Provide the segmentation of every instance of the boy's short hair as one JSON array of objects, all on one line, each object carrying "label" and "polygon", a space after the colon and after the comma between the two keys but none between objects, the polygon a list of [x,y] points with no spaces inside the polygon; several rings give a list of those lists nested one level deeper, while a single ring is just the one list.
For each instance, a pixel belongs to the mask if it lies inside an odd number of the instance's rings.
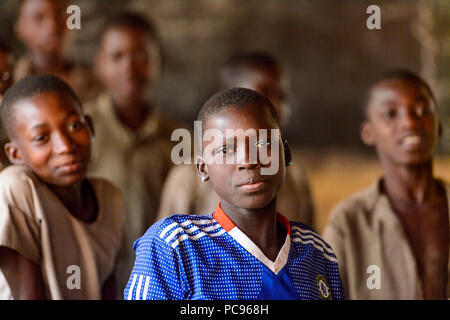
[{"label": "boy's short hair", "polygon": [[205,127],[207,121],[210,116],[217,113],[225,108],[230,107],[239,109],[240,108],[250,104],[260,106],[267,109],[278,127],[281,128],[280,120],[275,108],[268,98],[257,91],[245,88],[237,87],[221,91],[215,94],[207,100],[201,109],[198,115],[198,120],[203,122],[203,127]]},{"label": "boy's short hair", "polygon": [[147,17],[138,13],[132,12],[122,12],[111,16],[107,18],[101,29],[99,33],[99,43],[101,43],[106,32],[113,28],[119,28],[121,27],[134,29],[138,30],[143,31],[148,34],[150,38],[154,40],[158,43],[160,42],[158,31],[156,27],[152,21]]},{"label": "boy's short hair", "polygon": [[0,116],[2,125],[7,135],[10,140],[14,133],[15,108],[20,101],[33,97],[37,94],[53,92],[58,92],[67,94],[80,108],[82,111],[82,105],[79,99],[70,86],[65,82],[59,78],[52,75],[38,74],[29,76],[21,80],[8,89],[3,98],[0,108]]},{"label": "boy's short hair", "polygon": [[417,83],[425,88],[428,92],[437,109],[438,106],[437,101],[433,92],[431,88],[425,80],[421,77],[415,73],[408,70],[399,69],[395,70],[389,71],[385,73],[374,81],[373,81],[365,95],[362,107],[363,115],[364,119],[367,119],[367,114],[370,97],[371,92],[374,87],[381,82],[385,81],[394,80],[401,80],[407,82],[412,82]]},{"label": "boy's short hair", "polygon": [[233,81],[232,78],[241,76],[243,74],[247,71],[246,68],[267,69],[271,70],[278,73],[281,73],[281,69],[280,66],[275,58],[269,54],[262,52],[245,52],[232,55],[222,66],[219,76],[219,85],[222,89],[229,87],[229,83]]}]

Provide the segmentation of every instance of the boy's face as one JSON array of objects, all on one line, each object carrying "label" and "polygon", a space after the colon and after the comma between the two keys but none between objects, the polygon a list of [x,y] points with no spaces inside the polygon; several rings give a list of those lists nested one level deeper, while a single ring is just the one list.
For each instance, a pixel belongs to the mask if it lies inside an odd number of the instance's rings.
[{"label": "boy's face", "polygon": [[98,76],[108,92],[117,103],[131,101],[135,101],[141,99],[149,82],[150,70],[154,62],[150,58],[149,46],[153,45],[145,32],[135,29],[123,27],[114,27],[107,30],[103,37],[101,45],[96,61],[96,72]]},{"label": "boy's face", "polygon": [[438,135],[438,121],[437,110],[432,98],[426,88],[418,83],[414,82],[394,79],[380,82],[372,89],[368,104],[367,115],[368,119],[362,126],[362,139],[367,145],[375,146],[381,159],[390,161],[400,165],[413,165],[422,164],[431,160]]},{"label": "boy's face", "polygon": [[49,92],[36,95],[29,99],[19,101],[15,111],[14,133],[11,142],[7,144],[5,149],[12,163],[26,165],[40,177],[46,183],[58,186],[70,186],[84,179],[86,175],[91,154],[91,132],[87,121],[79,107],[66,93]]},{"label": "boy's face", "polygon": [[58,54],[61,52],[66,28],[65,23],[64,11],[61,1],[43,0],[26,0],[22,6],[16,26],[16,30],[19,37],[26,45],[30,51],[39,52],[49,54]]},{"label": "boy's face", "polygon": [[1,97],[6,91],[13,83],[13,70],[11,61],[10,54],[6,53],[7,52],[0,51],[0,103],[1,101]]},{"label": "boy's face", "polygon": [[[268,155],[275,153],[270,144],[270,129],[279,129],[267,109],[252,105],[248,105],[239,109],[230,107],[210,116],[204,130],[212,128],[219,130],[223,139],[216,144],[213,140],[214,148],[207,147],[209,143],[204,143],[204,153],[211,149],[211,155],[204,154],[204,157],[235,157],[231,164],[225,161],[221,164],[214,163],[204,164],[204,172],[199,168],[200,174],[205,174],[210,178],[214,189],[221,199],[236,207],[250,209],[263,208],[272,202],[284,180],[285,174],[285,159],[280,135],[278,146],[278,158],[270,160],[279,161],[278,169],[274,175],[261,175],[261,167],[269,167],[271,163],[262,164],[259,158],[254,164],[249,163],[249,138],[245,140],[245,145],[240,145],[244,140],[238,135],[252,128],[257,132],[261,129],[267,129],[267,138],[264,142],[258,133],[256,143],[258,147],[267,148]],[[226,138],[234,140],[234,147],[230,148]],[[241,158],[237,149],[245,150],[245,155]],[[233,129],[236,134],[230,135],[226,133],[227,129]],[[237,129],[242,129],[240,133]]]}]

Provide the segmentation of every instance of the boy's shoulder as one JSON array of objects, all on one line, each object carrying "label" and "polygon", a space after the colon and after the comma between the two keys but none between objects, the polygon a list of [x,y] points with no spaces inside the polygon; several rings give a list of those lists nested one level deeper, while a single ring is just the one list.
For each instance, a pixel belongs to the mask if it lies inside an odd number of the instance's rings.
[{"label": "boy's shoulder", "polygon": [[40,183],[33,171],[25,166],[17,165],[11,165],[3,169],[0,173],[0,193],[13,192],[17,194],[23,193],[31,189]]},{"label": "boy's shoulder", "polygon": [[291,238],[292,242],[302,245],[308,244],[312,245],[317,249],[327,254],[328,257],[331,253],[332,255],[333,261],[335,257],[333,249],[312,227],[306,224],[300,222],[296,222],[290,221],[291,231]]},{"label": "boy's shoulder", "polygon": [[182,241],[188,239],[198,239],[204,235],[213,234],[219,229],[221,229],[220,225],[212,217],[212,215],[193,215],[175,214],[160,220],[151,226],[147,231],[136,243],[144,241],[163,241],[174,248]]},{"label": "boy's shoulder", "polygon": [[352,194],[337,204],[332,210],[330,214],[330,222],[341,220],[351,220],[360,218],[363,219],[367,219],[373,212],[377,202],[380,198],[380,189],[381,177],[373,183],[368,187],[362,190],[356,192]]}]

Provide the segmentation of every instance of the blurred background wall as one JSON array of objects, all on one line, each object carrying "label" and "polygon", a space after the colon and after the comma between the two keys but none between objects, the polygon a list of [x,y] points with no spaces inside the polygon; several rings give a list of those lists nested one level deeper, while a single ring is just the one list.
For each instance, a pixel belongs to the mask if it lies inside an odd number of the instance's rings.
[{"label": "blurred background wall", "polygon": [[[450,0],[442,0],[253,0],[70,0],[69,4],[79,4],[82,13],[81,30],[68,32],[73,42],[67,54],[75,60],[89,65],[95,52],[95,35],[107,14],[127,8],[141,12],[152,18],[158,26],[164,46],[164,64],[163,77],[154,89],[166,113],[191,125],[201,104],[215,91],[216,74],[221,64],[229,55],[242,50],[264,50],[276,56],[281,62],[290,84],[289,100],[292,110],[287,129],[287,136],[310,173],[318,209],[322,214],[319,220],[319,230],[325,221],[329,210],[335,203],[350,193],[370,183],[381,171],[372,151],[361,144],[359,137],[359,127],[361,119],[360,106],[361,98],[369,83],[377,76],[392,68],[406,68],[417,72],[430,82],[438,98],[445,132],[438,149],[439,156],[437,168],[438,174],[450,178],[449,154],[450,146]],[[23,47],[14,39],[13,26],[19,0],[0,0],[0,36],[12,44],[17,55],[23,54]],[[366,25],[366,7],[376,3],[381,9],[381,30],[367,30]],[[355,176],[355,170],[361,173]]]}]

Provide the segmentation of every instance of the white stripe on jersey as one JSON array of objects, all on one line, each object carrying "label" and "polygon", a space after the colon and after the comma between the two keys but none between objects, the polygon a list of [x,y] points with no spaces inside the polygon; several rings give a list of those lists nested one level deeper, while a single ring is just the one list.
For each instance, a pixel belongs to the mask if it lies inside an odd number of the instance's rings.
[{"label": "white stripe on jersey", "polygon": [[143,277],[145,276],[141,275],[140,274],[138,284],[136,292],[136,300],[141,300],[141,296],[140,293],[142,285],[143,279]]},{"label": "white stripe on jersey", "polygon": [[144,285],[143,300],[147,300],[148,288],[149,288],[150,276],[146,276],[145,284]]},{"label": "white stripe on jersey", "polygon": [[225,229],[223,229],[218,232],[214,233],[206,233],[202,232],[202,231],[194,236],[188,235],[190,234],[185,234],[181,236],[175,241],[171,244],[172,248],[175,248],[180,243],[188,238],[195,240],[199,239],[204,236],[216,237],[221,235],[225,233]]},{"label": "white stripe on jersey", "polygon": [[330,249],[330,246],[325,243],[319,236],[316,232],[310,230],[306,230],[301,228],[297,226],[292,226],[292,230],[295,230],[300,231],[301,234],[306,237],[307,236],[311,236],[324,247],[328,249]]},{"label": "white stripe on jersey", "polygon": [[317,249],[323,253],[324,257],[328,260],[333,262],[337,262],[337,260],[336,258],[331,256],[326,252],[325,252],[323,247],[319,246],[312,240],[304,240],[300,238],[292,238],[292,242],[299,242],[306,245],[307,244],[311,244]]},{"label": "white stripe on jersey", "polygon": [[132,296],[134,288],[136,282],[137,274],[134,274],[132,282],[130,287],[129,290],[127,298],[127,300],[132,300]]}]

